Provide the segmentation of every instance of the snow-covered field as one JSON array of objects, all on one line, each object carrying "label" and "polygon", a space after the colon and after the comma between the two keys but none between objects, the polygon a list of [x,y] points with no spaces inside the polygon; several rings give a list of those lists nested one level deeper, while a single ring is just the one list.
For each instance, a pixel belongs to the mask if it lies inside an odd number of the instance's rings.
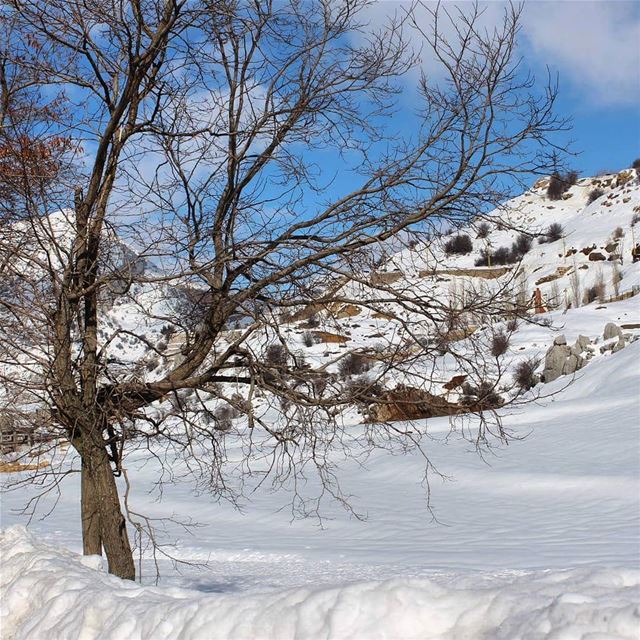
[{"label": "snow-covered field", "polygon": [[[300,494],[311,508],[323,489],[313,473],[274,492],[258,475],[244,478],[244,497],[236,508],[183,480],[185,460],[170,461],[162,478],[157,459],[142,449],[130,452],[124,460],[132,485],[127,499],[131,510],[153,519],[163,554],[156,556],[161,579],[156,587],[156,564],[148,549],[140,560],[141,584],[126,583],[106,574],[101,558],[80,556],[79,474],[68,474],[60,488],[39,500],[32,518],[20,511],[40,488],[27,485],[1,495],[0,640],[101,639],[105,640],[346,638],[555,639],[640,638],[640,350],[640,262],[630,260],[640,209],[640,185],[613,176],[580,180],[562,201],[550,203],[538,187],[513,200],[509,229],[493,223],[488,238],[478,239],[474,226],[462,231],[473,237],[473,250],[465,256],[446,256],[438,246],[406,248],[390,257],[383,270],[400,272],[396,287],[451,299],[476,287],[504,287],[512,294],[541,287],[548,323],[519,323],[510,337],[504,364],[508,378],[518,362],[543,356],[560,332],[571,346],[581,334],[590,339],[585,368],[533,388],[528,402],[502,410],[509,441],[477,451],[472,439],[477,419],[435,418],[417,425],[428,434],[422,444],[433,469],[424,483],[425,458],[417,451],[394,454],[376,448],[365,458],[331,457],[354,514],[325,495],[319,505],[320,517],[298,518]],[[473,266],[483,249],[510,246],[522,228],[534,236],[561,220],[565,238],[532,246],[515,271],[487,281]],[[392,344],[401,339],[396,321],[361,307],[353,317],[322,318],[323,328],[345,335],[350,348],[370,347],[382,335]],[[303,351],[312,367],[325,366],[340,351],[327,344],[303,345],[303,324],[291,322],[280,327],[290,347]],[[160,335],[161,323],[146,325],[134,305],[122,303],[109,309],[105,330],[117,336],[123,327]],[[243,417],[224,437],[228,460],[243,460]],[[439,393],[447,379],[461,372],[444,357],[437,376],[418,375]],[[140,343],[122,340],[113,344],[123,361],[145,355]],[[164,304],[165,293],[142,287],[138,302],[143,308]],[[603,340],[603,330],[609,321],[625,327],[621,351],[611,352],[619,337]],[[364,428],[354,408],[345,414],[347,436]],[[349,281],[342,292],[357,302],[369,285]],[[416,373],[410,364],[385,384],[411,383]],[[585,290],[601,281],[599,300],[582,301]],[[166,359],[179,357],[180,334],[169,342]],[[503,323],[477,328],[476,338],[505,328]],[[265,398],[255,404],[276,420],[277,416]],[[429,271],[447,266],[446,278],[433,278]],[[590,204],[588,196],[595,185],[604,192]],[[79,467],[69,451],[64,468]],[[6,487],[18,476],[6,473],[1,479]],[[396,423],[398,429],[413,429],[416,425]],[[599,261],[588,257],[593,251],[603,254]],[[267,336],[256,337],[258,351]]]},{"label": "snow-covered field", "polygon": [[[24,503],[28,489],[2,495],[2,575],[2,638],[455,638],[637,638],[640,627],[640,406],[638,401],[640,340],[617,353],[597,356],[566,389],[566,376],[544,387],[547,396],[505,417],[505,425],[517,438],[481,457],[443,417],[429,421],[428,455],[448,481],[432,475],[431,496],[436,522],[425,506],[425,487],[419,483],[424,462],[417,454],[391,456],[383,452],[372,455],[363,467],[351,460],[342,462],[343,489],[366,520],[360,521],[329,500],[324,506],[322,528],[316,520],[292,520],[287,494],[257,490],[242,512],[191,493],[190,484],[166,485],[161,503],[149,497],[155,471],[140,452],[127,462],[135,481],[131,506],[152,516],[190,517],[204,525],[188,536],[171,527],[166,536],[177,541],[175,556],[203,567],[182,565],[179,572],[163,560],[161,587],[129,585],[96,570],[97,559],[84,559],[60,548],[80,549],[77,481],[71,477],[54,512],[44,520],[32,519],[28,532],[19,526],[27,520],[14,511]],[[606,321],[638,322],[635,298],[597,310],[592,305],[554,316],[570,342],[580,333],[596,337]],[[553,330],[531,325],[515,334],[511,350],[545,351]],[[143,564],[144,583],[152,583],[151,562]],[[47,513],[50,502],[41,504],[39,514]],[[303,489],[313,496],[313,484]]]}]

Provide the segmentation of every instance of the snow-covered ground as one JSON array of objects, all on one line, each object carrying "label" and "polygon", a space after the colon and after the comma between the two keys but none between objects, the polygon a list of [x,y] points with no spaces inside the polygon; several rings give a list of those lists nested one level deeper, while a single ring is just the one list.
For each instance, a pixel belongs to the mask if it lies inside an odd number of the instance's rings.
[{"label": "snow-covered ground", "polygon": [[[591,339],[588,363],[574,374],[534,388],[527,403],[502,410],[509,441],[478,452],[471,439],[478,419],[438,418],[411,424],[396,423],[397,429],[427,428],[423,448],[433,468],[424,484],[425,458],[417,451],[395,454],[375,449],[365,459],[333,455],[343,491],[358,518],[325,495],[316,518],[299,519],[298,493],[312,506],[323,490],[314,474],[273,492],[260,476],[248,477],[238,509],[183,480],[185,460],[171,461],[162,477],[157,460],[146,450],[131,451],[124,460],[132,484],[127,503],[132,510],[155,520],[158,538],[168,556],[157,556],[161,582],[155,587],[155,563],[147,548],[141,564],[142,584],[125,583],[106,574],[101,559],[80,557],[79,473],[66,476],[60,490],[41,499],[32,518],[20,511],[40,487],[26,485],[2,494],[0,553],[1,640],[100,638],[104,640],[346,638],[506,638],[585,638],[640,638],[640,339],[640,296],[611,300],[638,293],[640,263],[630,260],[640,209],[640,185],[630,181],[618,184],[619,175],[579,181],[562,201],[548,202],[542,186],[512,200],[508,229],[492,222],[489,237],[479,240],[474,227],[463,229],[473,239],[473,251],[465,256],[446,256],[440,248],[415,246],[392,255],[383,269],[400,271],[399,288],[450,299],[481,286],[524,290],[527,298],[538,285],[553,311],[543,316],[549,323],[520,323],[511,335],[503,365],[508,380],[517,362],[542,356],[560,332],[570,345],[581,335]],[[120,334],[123,327],[163,340],[160,321],[148,325],[139,308],[161,308],[170,292],[141,286],[136,304],[117,304],[106,313],[105,332],[115,334],[114,353],[125,363],[145,355],[141,343]],[[473,267],[482,249],[510,246],[523,228],[534,236],[556,222],[563,223],[565,238],[532,246],[515,271],[487,281]],[[391,345],[403,340],[396,321],[361,307],[353,317],[320,317],[321,327],[346,337],[349,348],[371,348],[382,336]],[[303,351],[311,367],[322,367],[341,353],[338,345],[303,343],[304,325],[291,321],[278,327],[291,349]],[[460,371],[440,357],[436,375],[425,374],[419,359],[384,384],[410,383],[416,372],[440,394],[444,383]],[[229,460],[242,460],[248,426],[241,417],[223,438]],[[605,341],[602,331],[609,321],[624,326],[624,349],[611,353],[618,337]],[[347,436],[365,428],[354,408],[345,414]],[[599,281],[605,283],[597,301],[583,305],[584,291]],[[342,292],[357,301],[369,285],[350,281]],[[255,402],[268,418],[278,419],[267,397]],[[181,335],[170,339],[165,357],[178,357]],[[506,326],[504,322],[476,329],[481,339]],[[590,190],[603,188],[601,197],[587,205]],[[258,353],[268,336],[257,334],[254,347]],[[446,269],[446,278],[434,278],[426,271]],[[79,466],[69,451],[65,469]],[[588,259],[592,248],[607,259]],[[3,474],[5,486],[17,475]],[[198,525],[186,531],[179,522]]]},{"label": "snow-covered ground", "polygon": [[264,638],[367,638],[444,639],[585,638],[635,638],[638,621],[638,572],[627,570],[588,569],[493,576],[435,576],[430,579],[366,582],[321,589],[299,588],[281,592],[253,595],[206,595],[178,589],[161,589],[128,584],[87,567],[96,558],[80,559],[35,541],[24,528],[16,527],[4,532],[0,540],[5,566],[2,576],[2,604],[3,638],[15,640],[22,638],[79,638],[114,639],[183,638],[208,640],[231,638],[258,640]]},{"label": "snow-covered ground", "polygon": [[[134,483],[131,506],[151,516],[191,517],[202,524],[190,537],[171,527],[168,535],[178,540],[174,555],[203,567],[183,565],[178,574],[168,562],[161,562],[161,588],[131,586],[95,571],[92,564],[59,548],[80,551],[77,481],[71,477],[54,512],[47,519],[31,521],[28,535],[20,526],[6,530],[2,543],[2,638],[383,638],[636,638],[640,623],[640,406],[638,401],[640,340],[617,353],[597,356],[566,389],[566,376],[543,388],[550,395],[505,417],[505,425],[517,438],[481,457],[445,417],[429,421],[428,457],[450,480],[430,479],[435,521],[425,506],[425,487],[419,483],[424,462],[417,454],[391,456],[381,451],[371,456],[363,467],[348,459],[341,464],[343,488],[366,521],[357,520],[330,500],[324,506],[322,528],[313,520],[292,520],[285,493],[256,492],[241,513],[229,505],[191,494],[190,484],[166,485],[160,503],[149,496],[157,471],[140,452],[127,460]],[[637,322],[638,305],[632,298],[598,310],[589,305],[560,316],[569,342],[580,333],[596,337],[606,321]],[[515,334],[512,351],[546,349],[553,329],[531,326]],[[16,511],[30,490],[24,489],[2,497],[2,527],[26,522]],[[150,561],[143,565],[144,582],[152,582]],[[39,514],[45,514],[51,501],[40,505]],[[302,490],[313,496],[313,483]]]}]

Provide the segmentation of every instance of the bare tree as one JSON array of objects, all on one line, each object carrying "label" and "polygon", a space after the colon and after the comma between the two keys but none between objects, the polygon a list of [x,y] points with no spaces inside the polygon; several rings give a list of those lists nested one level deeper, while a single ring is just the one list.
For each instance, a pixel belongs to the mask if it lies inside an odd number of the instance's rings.
[{"label": "bare tree", "polygon": [[[2,54],[2,77],[16,78],[15,101],[31,88],[60,101],[46,119],[49,130],[61,141],[52,180],[41,180],[25,162],[8,172],[24,187],[12,191],[11,207],[23,214],[0,229],[2,400],[21,424],[45,424],[48,434],[69,442],[81,460],[83,552],[107,554],[110,572],[133,580],[135,568],[115,477],[124,472],[123,458],[134,446],[163,447],[189,458],[190,468],[221,494],[232,494],[226,482],[225,437],[246,443],[246,471],[256,459],[275,483],[312,466],[329,492],[342,499],[330,455],[335,447],[419,446],[419,433],[389,424],[369,424],[360,438],[342,427],[342,411],[351,405],[394,404],[381,385],[390,370],[413,382],[419,406],[427,406],[439,374],[436,364],[444,348],[469,378],[465,410],[491,411],[502,371],[479,340],[475,357],[456,343],[472,319],[513,314],[508,282],[497,289],[468,292],[457,307],[445,302],[428,286],[397,286],[375,271],[385,244],[411,230],[424,233],[447,222],[457,225],[500,201],[543,166],[549,135],[565,125],[553,117],[554,87],[536,88],[514,57],[520,9],[508,6],[502,22],[492,33],[480,28],[478,7],[459,12],[434,11],[429,32],[409,11],[376,32],[363,19],[364,0],[263,2],[160,0],[85,3],[78,0],[8,0],[2,19],[13,34]],[[389,318],[396,328],[386,345],[345,349],[319,366],[310,366],[284,332],[312,317],[323,319],[318,341],[338,340],[330,323],[355,307]],[[403,139],[392,126],[402,75],[421,69],[405,34],[419,35],[445,75],[435,83],[422,73],[417,86],[421,107],[415,132]],[[43,133],[42,118],[16,117],[2,121],[4,140],[18,141],[21,127],[31,139]],[[348,178],[349,189],[316,166],[321,152]],[[127,304],[137,323],[116,323],[111,305]],[[359,362],[357,385],[351,374],[337,375],[340,360],[349,357]],[[478,443],[505,433],[485,420],[476,435]],[[33,43],[34,56],[16,55],[10,44],[16,39]],[[438,403],[440,413],[456,413],[455,403]],[[56,484],[67,467],[63,465],[47,477]],[[403,386],[404,404],[413,402]]]}]

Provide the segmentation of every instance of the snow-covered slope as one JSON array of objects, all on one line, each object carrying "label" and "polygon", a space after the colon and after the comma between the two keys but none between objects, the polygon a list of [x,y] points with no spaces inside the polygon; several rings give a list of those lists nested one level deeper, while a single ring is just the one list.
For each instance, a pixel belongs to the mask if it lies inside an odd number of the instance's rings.
[{"label": "snow-covered slope", "polygon": [[[57,500],[57,507],[47,519],[32,519],[25,533],[26,518],[17,511],[38,487],[25,487],[2,496],[2,527],[11,527],[2,535],[2,632],[9,638],[285,638],[606,638],[636,638],[640,624],[640,401],[640,340],[634,339],[640,332],[640,263],[631,261],[631,246],[640,239],[640,225],[631,222],[640,212],[640,186],[631,180],[617,186],[618,176],[579,180],[564,200],[548,201],[542,184],[509,204],[507,229],[492,228],[487,238],[476,238],[475,227],[457,230],[473,239],[472,253],[448,257],[441,248],[416,245],[392,255],[384,267],[404,290],[450,296],[466,287],[499,286],[503,279],[524,288],[528,299],[538,286],[550,311],[537,316],[546,322],[519,323],[511,335],[505,363],[508,372],[521,360],[543,356],[560,332],[571,345],[581,334],[593,341],[589,364],[574,374],[534,388],[528,397],[536,401],[503,411],[504,428],[512,435],[509,445],[496,443],[480,457],[467,437],[477,425],[476,418],[451,422],[447,416],[417,423],[427,431],[426,454],[443,476],[430,474],[431,512],[427,508],[425,486],[420,482],[426,461],[416,452],[394,455],[376,449],[365,459],[334,456],[330,461],[339,466],[343,490],[362,521],[329,499],[322,503],[323,520],[292,518],[293,488],[312,499],[323,492],[313,476],[273,493],[255,477],[247,480],[242,510],[194,492],[191,483],[180,481],[188,461],[176,461],[171,468],[175,483],[165,483],[160,501],[154,488],[161,472],[147,450],[132,451],[125,461],[133,482],[129,507],[151,517],[191,518],[202,525],[189,535],[173,521],[159,530],[160,542],[176,542],[169,554],[187,562],[178,573],[169,559],[159,556],[163,587],[138,587],[97,572],[98,559],[81,560],[59,547],[80,551],[79,474],[69,475],[60,496],[49,494],[38,504],[38,515],[45,515]],[[320,328],[346,337],[348,347],[370,346],[377,340],[394,341],[398,324],[364,307],[344,314],[320,315]],[[550,243],[534,244],[513,271],[487,280],[484,267],[474,267],[482,249],[512,245],[520,233],[541,234],[553,223],[562,224],[565,238]],[[302,350],[311,366],[322,366],[341,353],[338,344],[304,345],[305,321],[290,321],[279,328],[293,351]],[[108,311],[113,331],[139,328],[134,304],[124,301]],[[224,440],[230,461],[242,459],[244,425],[240,417]],[[625,347],[616,353],[602,331],[610,321],[624,327]],[[442,358],[433,382],[437,390],[456,371]],[[591,303],[583,301],[583,293],[601,278],[607,288]],[[154,562],[148,555],[142,563],[143,584],[153,582]],[[365,427],[354,410],[344,417],[351,434]],[[366,285],[350,282],[345,285],[346,297],[357,297]],[[506,322],[477,328],[476,337],[500,329]],[[604,194],[587,206],[588,193],[598,186]],[[410,368],[388,384],[417,375]],[[122,354],[133,355],[133,345],[123,343]],[[606,260],[588,259],[594,250]],[[154,292],[142,292],[154,305]],[[265,415],[272,411],[263,397]]]},{"label": "snow-covered slope", "polygon": [[[446,418],[434,420],[431,454],[454,481],[433,486],[433,500],[440,523],[433,522],[424,507],[422,490],[414,481],[418,457],[374,455],[364,470],[353,462],[344,467],[346,484],[368,510],[368,522],[360,522],[335,509],[322,530],[277,511],[283,497],[259,494],[246,515],[190,496],[183,486],[168,486],[162,504],[149,504],[144,492],[157,476],[141,456],[129,464],[142,467],[133,502],[152,512],[189,511],[208,524],[192,538],[183,538],[177,554],[187,561],[210,560],[207,568],[184,567],[181,584],[201,591],[136,587],[95,572],[96,559],[82,560],[39,543],[19,528],[6,531],[2,540],[2,575],[3,631],[8,638],[448,638],[523,638],[556,637],[586,638],[593,632],[608,638],[635,638],[638,627],[640,498],[638,492],[640,425],[637,395],[639,343],[589,366],[574,385],[542,406],[529,406],[506,423],[525,438],[493,453],[486,466],[462,441],[449,435]],[[71,494],[65,492],[61,511],[30,527],[51,542],[79,548]],[[9,511],[13,497],[5,497],[3,525],[21,520]],[[337,586],[362,578],[369,582]]]}]

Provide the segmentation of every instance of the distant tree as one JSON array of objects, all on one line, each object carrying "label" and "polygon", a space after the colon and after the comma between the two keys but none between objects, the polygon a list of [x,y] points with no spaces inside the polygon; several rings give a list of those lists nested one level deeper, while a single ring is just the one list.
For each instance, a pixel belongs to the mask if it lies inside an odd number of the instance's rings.
[{"label": "distant tree", "polygon": [[[2,6],[0,176],[5,223],[0,224],[0,400],[22,425],[45,426],[51,447],[68,442],[80,463],[83,548],[86,554],[106,553],[110,573],[132,580],[136,570],[126,523],[135,518],[120,498],[115,477],[128,474],[124,458],[136,446],[184,457],[192,471],[216,493],[236,500],[228,475],[267,466],[274,487],[315,468],[324,491],[346,503],[329,460],[335,448],[419,446],[421,427],[407,433],[380,425],[359,442],[343,429],[342,411],[354,402],[334,368],[354,355],[347,338],[325,332],[322,340],[339,342],[343,350],[323,367],[302,367],[283,337],[285,312],[340,309],[346,303],[385,313],[380,298],[402,310],[392,334],[440,333],[450,313],[449,301],[423,300],[366,275],[380,245],[408,230],[466,221],[469,213],[504,201],[546,162],[539,151],[549,147],[549,134],[565,125],[553,116],[554,86],[540,90],[522,73],[515,47],[521,9],[509,4],[496,31],[479,29],[480,8],[467,5],[455,13],[436,6],[430,30],[410,12],[360,40],[351,37],[365,29],[364,0],[248,3],[172,0],[120,3],[73,0],[9,0]],[[422,73],[419,80],[420,123],[409,138],[400,140],[391,122],[402,75],[420,67],[405,32],[411,25],[434,55],[446,78],[438,84]],[[371,349],[378,377],[399,369],[407,357],[435,363],[436,351],[398,344],[381,354]],[[455,312],[504,317],[506,295],[500,291],[468,297]],[[323,181],[317,177],[317,148],[350,178],[320,197]],[[473,410],[487,411],[503,403],[491,382],[474,388]],[[39,477],[46,490],[57,486],[68,471],[66,460]],[[237,438],[247,457],[241,464],[227,460],[222,438]],[[117,325],[109,306],[128,302],[137,322]],[[500,427],[489,429],[483,417],[475,441],[506,437]],[[472,366],[450,340],[446,352],[463,369]],[[148,268],[135,269],[121,256],[132,249]],[[346,282],[367,284],[367,297],[350,294]],[[228,395],[242,387],[243,409]],[[255,410],[257,399],[269,404],[270,412]],[[137,518],[137,537],[150,523]],[[172,305],[181,290],[183,305]]]}]

